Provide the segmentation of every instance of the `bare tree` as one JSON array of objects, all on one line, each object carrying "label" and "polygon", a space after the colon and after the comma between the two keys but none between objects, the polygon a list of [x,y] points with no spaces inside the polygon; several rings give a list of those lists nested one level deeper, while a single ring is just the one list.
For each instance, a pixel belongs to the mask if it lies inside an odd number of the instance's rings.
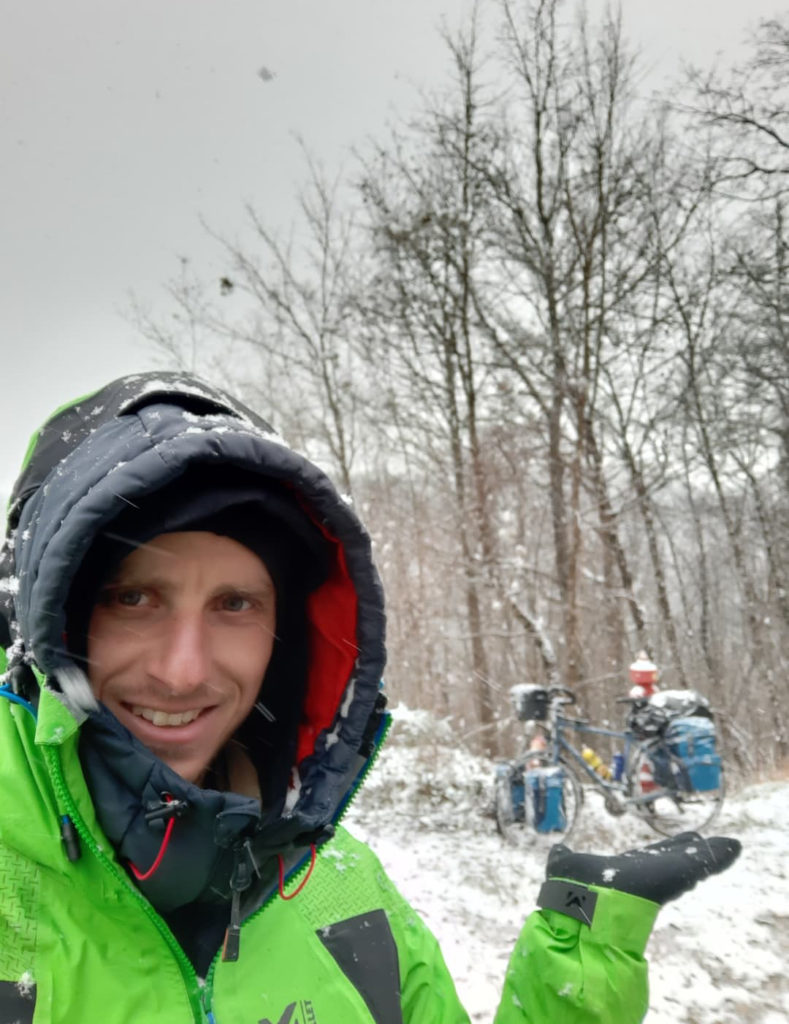
[{"label": "bare tree", "polygon": [[486,197],[478,166],[496,140],[483,120],[484,94],[480,80],[476,12],[464,34],[444,36],[456,70],[454,94],[431,104],[406,137],[397,137],[367,161],[362,187],[368,211],[378,267],[373,289],[368,292],[368,344],[372,359],[387,370],[389,386],[388,408],[408,407],[409,433],[420,457],[427,457],[431,473],[449,482],[449,514],[460,557],[470,658],[471,686],[479,722],[485,731],[493,722],[494,708],[485,638],[485,592],[490,589],[490,570],[495,557],[482,431],[489,378],[482,339],[474,323],[473,294],[484,257]]},{"label": "bare tree", "polygon": [[[646,626],[633,594],[632,581],[606,479],[607,465],[597,433],[604,374],[615,379],[609,363],[618,358],[611,339],[627,337],[620,324],[647,291],[659,256],[645,212],[647,172],[663,142],[660,131],[652,133],[633,109],[632,60],[623,46],[620,21],[610,16],[595,33],[583,19],[569,28],[559,24],[560,0],[526,4],[521,15],[510,0],[502,0],[503,28],[502,45],[514,84],[505,110],[506,159],[488,169],[498,208],[496,241],[506,279],[505,303],[488,304],[483,314],[502,368],[520,380],[546,426],[548,483],[552,515],[556,582],[563,610],[564,672],[568,683],[576,684],[586,672],[580,605],[587,539],[582,528],[591,494],[602,537],[609,595],[624,590],[639,642]],[[620,578],[614,587],[614,567]]]},{"label": "bare tree", "polygon": [[172,360],[195,369],[199,359],[228,386],[242,393],[251,403],[268,407],[279,428],[294,442],[308,450],[333,470],[346,494],[352,495],[354,464],[366,434],[362,427],[368,370],[354,343],[359,334],[356,295],[363,288],[354,211],[339,196],[345,184],[340,176],[330,181],[320,166],[303,147],[309,177],[299,196],[300,218],[285,241],[278,236],[253,206],[246,206],[248,236],[239,242],[212,230],[224,269],[218,283],[205,284],[185,272],[168,289],[177,316],[163,322],[135,307],[134,316],[144,335]]}]

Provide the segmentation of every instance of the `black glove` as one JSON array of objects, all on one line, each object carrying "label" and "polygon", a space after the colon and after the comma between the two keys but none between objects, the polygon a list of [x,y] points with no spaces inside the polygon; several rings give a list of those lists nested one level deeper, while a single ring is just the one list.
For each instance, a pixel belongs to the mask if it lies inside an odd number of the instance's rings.
[{"label": "black glove", "polygon": [[648,846],[609,856],[574,852],[562,844],[553,846],[548,856],[546,876],[549,880],[558,878],[615,889],[621,892],[632,894],[662,905],[693,888],[698,881],[727,869],[739,855],[742,846],[738,840],[724,837],[705,838],[694,832],[687,832]]}]

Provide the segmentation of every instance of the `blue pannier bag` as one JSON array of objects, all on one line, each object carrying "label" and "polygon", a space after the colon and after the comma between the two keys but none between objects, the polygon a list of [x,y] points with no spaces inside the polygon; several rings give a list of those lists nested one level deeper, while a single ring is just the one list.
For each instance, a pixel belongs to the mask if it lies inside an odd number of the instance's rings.
[{"label": "blue pannier bag", "polygon": [[564,771],[560,766],[531,768],[524,773],[524,781],[527,799],[533,812],[534,825],[537,832],[544,833],[562,831],[566,828],[566,817],[563,796]]},{"label": "blue pannier bag", "polygon": [[686,769],[693,789],[700,792],[720,788],[721,760],[716,750],[716,736],[714,723],[709,717],[693,716],[679,718],[670,723],[665,736],[668,746],[672,753],[682,761]]}]

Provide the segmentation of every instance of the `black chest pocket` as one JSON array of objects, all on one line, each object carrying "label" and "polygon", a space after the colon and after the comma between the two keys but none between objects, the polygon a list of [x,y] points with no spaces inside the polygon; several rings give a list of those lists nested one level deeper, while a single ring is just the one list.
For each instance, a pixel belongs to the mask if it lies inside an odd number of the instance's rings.
[{"label": "black chest pocket", "polygon": [[383,910],[376,910],[332,924],[317,931],[318,936],[351,983],[355,986],[367,1005],[376,1024],[403,1024],[400,997],[399,963],[397,949],[386,914]]}]

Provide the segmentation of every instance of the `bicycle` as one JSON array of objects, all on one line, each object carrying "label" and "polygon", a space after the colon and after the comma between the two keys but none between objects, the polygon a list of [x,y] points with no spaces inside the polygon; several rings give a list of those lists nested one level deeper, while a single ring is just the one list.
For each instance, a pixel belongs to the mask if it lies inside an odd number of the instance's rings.
[{"label": "bicycle", "polygon": [[[620,697],[616,702],[632,705],[624,731],[596,726],[583,719],[568,717],[561,709],[576,702],[574,693],[564,687],[514,687],[521,699],[518,718],[538,724],[534,737],[542,739],[513,760],[497,764],[495,783],[495,814],[498,831],[511,843],[531,846],[543,839],[554,843],[567,839],[576,825],[584,799],[583,780],[601,793],[606,810],[617,817],[631,810],[661,835],[673,835],[683,830],[701,831],[709,826],[720,811],[725,791],[723,766],[714,746],[714,728],[704,699],[689,691],[700,702],[695,715],[688,715],[689,707],[665,708],[639,698]],[[597,758],[596,768],[566,736],[567,731],[615,739],[623,748],[611,770]]]}]

